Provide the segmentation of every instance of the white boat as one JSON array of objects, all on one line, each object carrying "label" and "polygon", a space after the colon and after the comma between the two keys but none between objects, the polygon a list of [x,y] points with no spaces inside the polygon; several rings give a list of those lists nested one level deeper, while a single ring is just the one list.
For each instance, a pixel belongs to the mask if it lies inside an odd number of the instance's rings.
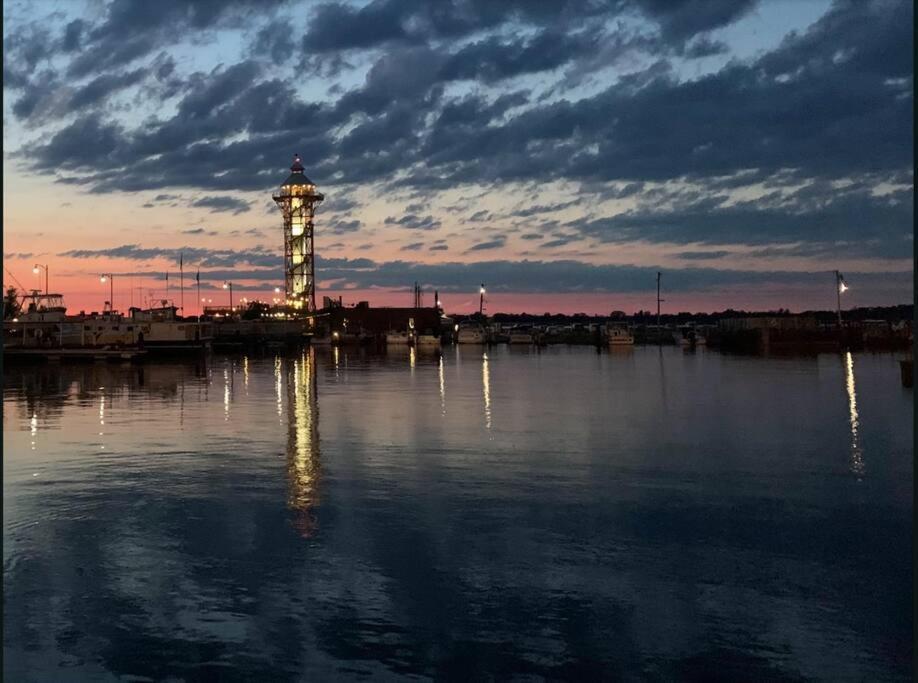
[{"label": "white boat", "polygon": [[486,344],[487,340],[487,334],[483,327],[475,324],[460,325],[457,336],[457,343],[462,344]]},{"label": "white boat", "polygon": [[607,338],[609,346],[633,346],[634,342],[634,338],[629,329],[623,326],[609,326],[607,329]]},{"label": "white boat", "polygon": [[195,350],[210,346],[213,339],[212,324],[208,322],[185,320],[177,316],[177,308],[164,303],[160,306],[146,309],[130,308],[130,318],[125,322],[130,323],[128,330],[134,332],[135,343],[149,351],[174,351]]},{"label": "white boat", "polygon": [[186,320],[176,316],[176,307],[164,305],[150,309],[131,308],[128,317],[113,311],[91,314],[67,315],[62,296],[58,294],[33,295],[26,311],[4,325],[4,346],[26,349],[79,349],[134,348],[154,352],[198,351],[210,346],[213,336],[212,324],[197,320]]},{"label": "white boat", "polygon": [[412,336],[407,332],[401,332],[391,331],[386,334],[386,341],[387,345],[411,345],[413,341]]}]

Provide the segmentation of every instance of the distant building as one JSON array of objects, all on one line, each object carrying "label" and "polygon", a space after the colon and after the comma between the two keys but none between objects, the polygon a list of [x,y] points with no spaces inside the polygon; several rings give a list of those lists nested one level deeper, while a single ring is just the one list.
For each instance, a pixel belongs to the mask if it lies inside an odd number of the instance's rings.
[{"label": "distant building", "polygon": [[368,302],[360,302],[353,306],[344,306],[337,302],[326,297],[325,302],[327,306],[318,312],[318,326],[326,328],[331,332],[364,335],[383,335],[391,331],[403,332],[412,328],[420,334],[431,334],[440,335],[442,320],[441,311],[435,307],[393,307],[371,308]]},{"label": "distant building", "polygon": [[770,329],[785,330],[815,330],[820,327],[815,317],[807,316],[748,316],[723,319],[718,322],[718,327],[722,330],[730,331]]}]

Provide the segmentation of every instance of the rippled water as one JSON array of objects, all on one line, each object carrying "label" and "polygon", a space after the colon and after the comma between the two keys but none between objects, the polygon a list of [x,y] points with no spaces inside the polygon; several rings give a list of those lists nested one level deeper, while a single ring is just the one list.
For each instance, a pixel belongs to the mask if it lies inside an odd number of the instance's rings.
[{"label": "rippled water", "polygon": [[912,652],[912,392],[901,387],[895,356],[860,354],[768,359],[651,348],[616,353],[554,347],[538,353],[500,347],[447,349],[443,357],[326,350],[283,356],[214,356],[205,363],[4,368],[4,679],[19,681],[126,680],[326,680],[330,678],[538,678],[664,680],[893,680],[909,678]]}]

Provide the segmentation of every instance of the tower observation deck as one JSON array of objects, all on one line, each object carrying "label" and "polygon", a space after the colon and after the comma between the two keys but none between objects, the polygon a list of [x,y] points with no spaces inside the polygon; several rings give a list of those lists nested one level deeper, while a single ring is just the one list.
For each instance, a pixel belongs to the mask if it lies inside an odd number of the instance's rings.
[{"label": "tower observation deck", "polygon": [[316,191],[315,185],[304,173],[304,168],[298,155],[294,155],[294,162],[290,168],[291,173],[272,197],[282,211],[284,224],[285,292],[287,304],[304,313],[314,313],[316,309],[315,296],[314,244],[313,238],[315,207],[324,200],[324,195]]}]

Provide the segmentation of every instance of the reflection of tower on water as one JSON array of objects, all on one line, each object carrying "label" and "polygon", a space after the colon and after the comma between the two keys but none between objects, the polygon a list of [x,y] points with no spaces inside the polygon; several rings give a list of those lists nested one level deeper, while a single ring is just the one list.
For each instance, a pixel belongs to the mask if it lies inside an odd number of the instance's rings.
[{"label": "reflection of tower on water", "polygon": [[299,357],[285,363],[288,415],[287,465],[289,490],[288,505],[293,513],[293,525],[305,538],[315,533],[316,525],[314,509],[318,502],[318,483],[320,471],[319,454],[317,388],[316,368],[314,350],[310,349],[303,352]]}]

